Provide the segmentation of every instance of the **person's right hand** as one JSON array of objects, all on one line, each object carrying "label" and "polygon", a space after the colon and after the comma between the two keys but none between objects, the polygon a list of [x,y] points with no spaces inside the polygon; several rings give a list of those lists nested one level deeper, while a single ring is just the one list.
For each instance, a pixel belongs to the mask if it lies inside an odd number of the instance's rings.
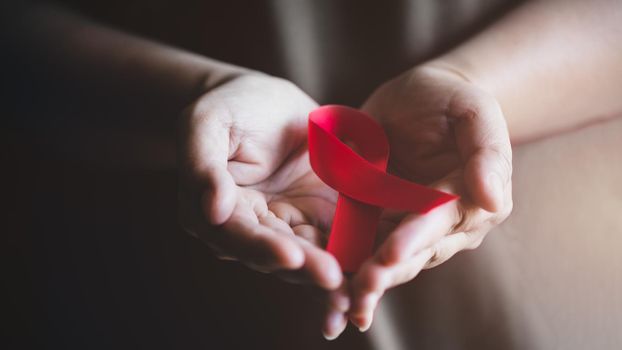
[{"label": "person's right hand", "polygon": [[258,271],[274,273],[289,281],[312,284],[327,290],[338,290],[329,294],[327,315],[323,332],[327,338],[340,333],[347,324],[345,313],[349,306],[342,273],[337,261],[332,255],[323,250],[335,208],[337,193],[322,182],[311,169],[307,149],[307,118],[316,103],[293,84],[284,80],[256,73],[239,76],[207,92],[186,110],[182,118],[180,129],[179,165],[180,171],[180,218],[185,229],[208,245],[219,258],[236,260]]},{"label": "person's right hand", "polygon": [[335,193],[320,181],[310,169],[306,145],[307,115],[316,105],[314,101],[292,84],[284,80],[258,74],[239,76],[208,92],[186,110],[182,119],[180,142],[180,217],[186,230],[206,243],[220,258],[237,260],[261,272],[303,269],[307,278],[326,288],[336,288],[341,281],[341,273],[334,258],[316,246],[322,243],[335,205]]}]

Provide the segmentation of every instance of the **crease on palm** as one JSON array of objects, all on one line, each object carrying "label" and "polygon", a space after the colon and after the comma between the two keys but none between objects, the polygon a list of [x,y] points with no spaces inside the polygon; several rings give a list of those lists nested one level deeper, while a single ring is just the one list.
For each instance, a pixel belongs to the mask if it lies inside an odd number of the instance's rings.
[{"label": "crease on palm", "polygon": [[[266,172],[266,176],[255,183],[249,184],[237,184],[238,188],[237,194],[239,206],[234,211],[242,211],[246,214],[236,218],[251,220],[257,225],[265,226],[279,233],[293,234],[302,237],[316,245],[324,245],[326,239],[325,235],[329,227],[336,200],[336,193],[322,182],[312,171],[308,162],[307,143],[301,140],[296,147],[283,157],[282,162],[270,170],[270,163],[263,160],[261,155],[271,151],[253,149],[260,145],[241,142],[236,145],[240,148],[244,147],[243,151],[234,151],[234,157],[228,161],[238,162],[237,170]],[[314,234],[310,236],[308,226],[312,226]]]}]

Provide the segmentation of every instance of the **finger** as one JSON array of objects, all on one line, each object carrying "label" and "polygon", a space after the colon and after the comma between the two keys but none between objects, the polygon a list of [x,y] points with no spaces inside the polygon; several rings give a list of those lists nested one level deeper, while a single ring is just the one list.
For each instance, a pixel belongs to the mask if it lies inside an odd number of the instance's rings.
[{"label": "finger", "polygon": [[377,258],[386,265],[394,264],[409,258],[418,252],[432,245],[442,237],[450,232],[455,224],[460,222],[459,201],[452,201],[434,209],[424,215],[416,214],[412,214],[405,217],[396,228],[380,246],[376,254]]},{"label": "finger", "polygon": [[271,271],[285,269],[297,269],[303,266],[305,258],[304,252],[292,238],[282,234],[270,228],[248,219],[248,216],[238,210],[234,212],[229,220],[221,228],[218,232],[203,232],[202,238],[209,243],[217,246],[229,256],[233,256],[242,262],[254,268],[264,271]]},{"label": "finger", "polygon": [[373,293],[381,294],[388,289],[398,285],[409,281],[414,278],[426,263],[433,255],[433,248],[428,248],[396,264],[388,266],[374,259],[367,261],[353,277],[350,283],[353,292],[353,296],[359,297],[366,294]]},{"label": "finger", "polygon": [[384,290],[378,286],[385,284],[384,280],[389,275],[385,272],[388,271],[387,267],[374,261],[374,259],[370,259],[363,264],[359,270],[353,277],[350,283],[351,306],[348,312],[348,317],[353,324],[362,332],[369,328],[373,319],[373,313]]},{"label": "finger", "polygon": [[323,239],[324,235],[322,231],[316,227],[312,225],[305,224],[301,224],[294,227],[293,228],[295,235],[304,239],[313,245],[319,247],[323,247]]},{"label": "finger", "polygon": [[259,223],[265,226],[269,227],[278,232],[286,236],[294,238],[294,232],[290,226],[282,220],[276,216],[273,212],[268,210],[258,216]]},{"label": "finger", "polygon": [[[282,220],[269,211],[266,215],[262,215],[259,219],[260,223],[275,230],[279,234],[283,235],[294,240],[302,250],[305,257],[304,264],[299,270],[293,271],[285,271],[279,275],[284,279],[290,282],[305,284],[314,284],[326,289],[331,290],[336,288],[341,284],[343,277],[341,270],[337,261],[332,255],[312,244],[304,238],[294,234],[294,230]],[[303,227],[297,226],[295,231],[309,231],[303,234],[314,235],[319,235],[319,230],[310,225],[304,225]]]},{"label": "finger", "polygon": [[368,330],[372,322],[374,313],[381,296],[389,289],[409,281],[416,277],[423,268],[428,260],[432,257],[432,249],[427,249],[404,261],[394,265],[388,266],[373,260],[368,261],[351,280],[352,304],[349,314],[350,320],[362,331]]},{"label": "finger", "polygon": [[373,314],[379,302],[381,295],[376,293],[369,293],[362,296],[358,297],[352,299],[356,309],[351,310],[348,314],[349,320],[362,332],[367,331],[370,327],[373,321]]},{"label": "finger", "polygon": [[322,218],[331,217],[332,213],[330,210],[331,206],[329,205],[321,207],[312,206],[304,207],[305,211],[300,208],[295,206],[290,203],[282,202],[272,202],[268,204],[269,210],[273,212],[276,216],[292,227],[296,235],[304,238],[313,244],[321,247],[325,247],[327,235],[320,229],[319,224],[323,227],[329,227],[329,225],[321,220],[309,220],[309,218]]},{"label": "finger", "polygon": [[465,181],[470,194],[476,203],[487,211],[495,213],[501,211],[503,207],[507,193],[510,189],[508,185],[510,181],[512,168],[511,163],[511,152],[505,151],[498,147],[493,148],[480,149],[468,160],[465,166]]},{"label": "finger", "polygon": [[325,318],[322,330],[323,335],[326,340],[333,340],[337,338],[346,328],[348,319],[345,313],[336,310],[332,310],[328,312]]},{"label": "finger", "polygon": [[435,267],[447,261],[457,253],[463,250],[467,250],[476,249],[483,242],[484,234],[474,233],[458,232],[444,237],[438,242],[434,246],[431,250],[434,252],[423,268],[428,269]]},{"label": "finger", "polygon": [[299,243],[305,257],[303,266],[296,270],[280,271],[274,273],[280,278],[291,283],[306,285],[314,285],[326,290],[333,290],[338,287],[343,280],[343,275],[337,262],[333,256],[303,240],[299,237]]},{"label": "finger", "polygon": [[213,225],[220,225],[227,221],[231,215],[235,206],[235,194],[236,184],[226,168],[216,165],[200,170],[202,176],[206,181],[207,186],[205,187],[202,199],[202,203],[204,210],[209,222]]},{"label": "finger", "polygon": [[506,123],[502,111],[494,98],[482,92],[465,95],[459,94],[454,97],[450,103],[449,114],[455,121],[454,129],[456,137],[456,142],[461,154],[465,167],[464,177],[469,193],[478,205],[491,212],[497,212],[504,206],[505,193],[508,189],[512,172],[512,151]]},{"label": "finger", "polygon": [[327,309],[322,329],[322,333],[327,340],[332,340],[337,338],[345,329],[347,325],[347,318],[346,313],[350,306],[350,302],[348,294],[348,289],[346,280],[345,279],[337,290],[329,292],[327,298]]},{"label": "finger", "polygon": [[346,312],[349,310],[350,306],[349,287],[349,283],[347,279],[343,279],[338,289],[335,290],[328,293],[328,304],[329,308],[342,312]]},{"label": "finger", "polygon": [[202,202],[204,214],[212,225],[219,225],[225,222],[233,212],[235,205],[235,191],[236,185],[234,179],[227,170],[228,157],[232,151],[229,146],[230,142],[229,135],[230,127],[223,121],[228,112],[208,105],[200,108],[193,107],[188,111],[190,115],[184,119],[181,129],[180,157],[183,169],[187,172],[186,177],[193,182],[197,190],[203,193]]},{"label": "finger", "polygon": [[298,241],[304,252],[305,256],[305,261],[303,269],[307,271],[314,281],[321,287],[330,290],[332,290],[339,287],[343,279],[343,274],[337,261],[334,256],[323,250],[313,245],[302,238],[298,238]]}]

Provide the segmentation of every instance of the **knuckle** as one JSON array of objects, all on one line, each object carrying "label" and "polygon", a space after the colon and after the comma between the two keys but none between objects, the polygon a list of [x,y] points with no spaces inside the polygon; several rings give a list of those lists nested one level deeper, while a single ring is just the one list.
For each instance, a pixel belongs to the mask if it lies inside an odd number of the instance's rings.
[{"label": "knuckle", "polygon": [[385,275],[381,273],[378,269],[372,269],[368,275],[366,280],[362,286],[364,290],[369,292],[379,290],[383,288],[385,277]]},{"label": "knuckle", "polygon": [[400,261],[402,256],[402,250],[401,245],[395,244],[394,244],[386,248],[382,253],[383,262],[389,264],[391,264]]}]

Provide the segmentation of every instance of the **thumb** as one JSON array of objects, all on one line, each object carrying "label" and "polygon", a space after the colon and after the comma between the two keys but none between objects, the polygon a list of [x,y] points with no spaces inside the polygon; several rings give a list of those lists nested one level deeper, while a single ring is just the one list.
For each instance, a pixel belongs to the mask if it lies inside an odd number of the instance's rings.
[{"label": "thumb", "polygon": [[503,208],[507,192],[511,190],[512,160],[512,151],[506,123],[502,112],[496,100],[491,96],[479,91],[475,91],[465,96],[456,95],[450,106],[450,116],[456,120],[455,129],[456,140],[464,165],[464,179],[469,193],[477,205],[490,212],[496,212]]},{"label": "thumb", "polygon": [[475,152],[466,163],[464,177],[469,193],[477,204],[481,207],[490,212],[496,212],[502,209],[504,205],[506,193],[504,193],[510,189],[509,185],[511,174],[511,161],[506,153],[502,150],[495,147],[483,148]]},{"label": "thumb", "polygon": [[227,221],[232,214],[235,206],[236,192],[236,183],[227,168],[229,153],[229,124],[222,121],[217,109],[209,108],[199,112],[191,108],[184,118],[180,130],[179,147],[182,172],[182,179],[191,180],[193,189],[202,197],[200,203],[203,214],[212,225],[220,225]]},{"label": "thumb", "polygon": [[203,193],[201,200],[201,204],[204,212],[210,224],[215,225],[220,225],[226,222],[231,216],[235,206],[236,200],[236,185],[232,177],[225,167],[222,167],[219,163],[206,168],[201,171],[201,176],[204,180]]}]

